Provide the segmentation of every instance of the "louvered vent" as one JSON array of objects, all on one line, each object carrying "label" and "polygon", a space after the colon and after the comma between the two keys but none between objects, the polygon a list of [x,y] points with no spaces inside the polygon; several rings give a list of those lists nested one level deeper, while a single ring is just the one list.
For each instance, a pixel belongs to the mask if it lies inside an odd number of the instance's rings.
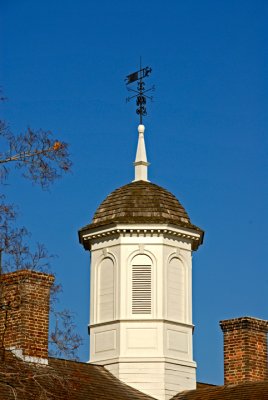
[{"label": "louvered vent", "polygon": [[139,265],[137,266],[133,265],[132,268],[132,314],[151,314],[151,266],[143,266]]}]

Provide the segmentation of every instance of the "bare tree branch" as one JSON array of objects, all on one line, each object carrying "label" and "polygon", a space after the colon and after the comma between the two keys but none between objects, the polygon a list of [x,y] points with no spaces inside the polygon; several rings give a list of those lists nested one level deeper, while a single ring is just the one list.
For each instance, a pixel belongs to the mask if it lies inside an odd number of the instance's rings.
[{"label": "bare tree branch", "polygon": [[[22,170],[22,176],[41,186],[42,189],[46,189],[57,179],[70,170],[72,164],[70,158],[67,143],[54,138],[50,131],[28,129],[22,134],[13,134],[6,122],[0,119],[0,180],[3,190],[12,169]],[[50,273],[50,263],[54,256],[50,255],[43,244],[37,243],[33,250],[30,245],[30,234],[25,227],[16,227],[17,209],[14,205],[7,202],[4,194],[0,194],[0,273],[13,271],[21,269],[27,269]],[[74,333],[73,315],[67,310],[58,311],[58,297],[61,291],[61,284],[53,285],[51,300],[51,311],[54,315],[55,325],[51,334],[50,341],[53,353],[59,356],[63,355],[68,358],[77,358],[77,350],[82,341],[81,337]],[[0,101],[5,100],[0,89]]]},{"label": "bare tree branch", "polygon": [[3,182],[7,180],[10,171],[10,167],[6,165],[14,164],[17,169],[23,170],[23,177],[31,180],[35,183],[40,184],[42,188],[47,188],[57,179],[61,177],[63,173],[69,172],[72,164],[69,157],[68,146],[66,143],[53,138],[52,132],[40,130],[35,131],[30,128],[23,134],[15,135],[11,132],[3,121],[0,121],[0,136],[6,149],[0,153],[0,177]]}]

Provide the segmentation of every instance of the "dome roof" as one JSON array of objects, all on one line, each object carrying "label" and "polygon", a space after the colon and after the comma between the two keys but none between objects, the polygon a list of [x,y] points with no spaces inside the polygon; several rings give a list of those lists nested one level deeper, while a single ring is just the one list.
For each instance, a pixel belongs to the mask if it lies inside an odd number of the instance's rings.
[{"label": "dome roof", "polygon": [[200,231],[200,229],[191,224],[189,216],[183,207],[172,193],[155,184],[145,181],[138,180],[117,189],[107,196],[107,197],[100,205],[94,215],[91,224],[82,229],[91,228],[107,225],[113,223],[133,224],[142,223],[163,224],[168,223],[183,227],[193,228]]}]

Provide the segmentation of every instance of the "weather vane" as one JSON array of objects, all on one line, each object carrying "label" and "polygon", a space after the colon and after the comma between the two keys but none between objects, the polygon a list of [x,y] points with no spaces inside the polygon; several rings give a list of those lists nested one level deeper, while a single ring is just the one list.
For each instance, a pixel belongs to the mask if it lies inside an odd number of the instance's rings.
[{"label": "weather vane", "polygon": [[145,85],[144,78],[148,77],[152,73],[152,68],[147,66],[148,67],[142,68],[140,64],[140,69],[137,71],[128,75],[125,79],[127,85],[128,85],[134,82],[138,81],[137,85],[137,89],[134,89],[128,86],[127,86],[127,90],[135,93],[134,95],[126,98],[126,102],[129,102],[131,99],[136,98],[136,103],[137,107],[136,112],[140,117],[140,124],[142,124],[142,118],[147,115],[146,104],[147,99],[153,100],[153,97],[146,94],[145,93],[156,90],[154,85],[148,89],[145,90]]}]

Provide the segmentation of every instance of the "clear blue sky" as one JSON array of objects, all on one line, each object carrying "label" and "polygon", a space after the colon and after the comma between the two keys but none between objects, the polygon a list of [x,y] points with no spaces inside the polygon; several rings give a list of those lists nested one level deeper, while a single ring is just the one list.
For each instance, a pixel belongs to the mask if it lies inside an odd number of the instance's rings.
[{"label": "clear blue sky", "polygon": [[74,164],[72,174],[55,184],[48,193],[13,175],[6,192],[10,200],[20,205],[20,223],[25,224],[32,233],[33,240],[44,242],[51,253],[57,254],[54,265],[58,281],[63,283],[62,305],[76,311],[78,328],[86,343],[80,353],[82,360],[88,360],[87,332],[89,300],[89,256],[78,243],[77,230],[89,222],[99,203],[114,189],[131,181],[137,140],[137,118],[134,104],[125,104],[126,91],[123,78],[138,67],[140,54],[153,69],[150,81],[156,85],[155,102],[148,107],[149,115],[145,120],[147,152],[150,163],[149,179],[174,193],[188,211],[192,221],[206,231],[204,244],[194,256],[193,280],[194,346],[199,381],[221,383],[223,379],[222,354],[222,335],[217,322],[221,319],[248,315],[267,319],[268,285],[267,259],[268,185],[268,113],[268,49],[267,40],[268,2],[263,0],[191,0],[149,1],[137,2],[125,0],[73,1],[1,0],[0,53],[1,58],[0,81],[8,100],[2,105],[3,115],[14,132],[21,132],[28,126],[52,130],[59,139],[69,142]]}]

